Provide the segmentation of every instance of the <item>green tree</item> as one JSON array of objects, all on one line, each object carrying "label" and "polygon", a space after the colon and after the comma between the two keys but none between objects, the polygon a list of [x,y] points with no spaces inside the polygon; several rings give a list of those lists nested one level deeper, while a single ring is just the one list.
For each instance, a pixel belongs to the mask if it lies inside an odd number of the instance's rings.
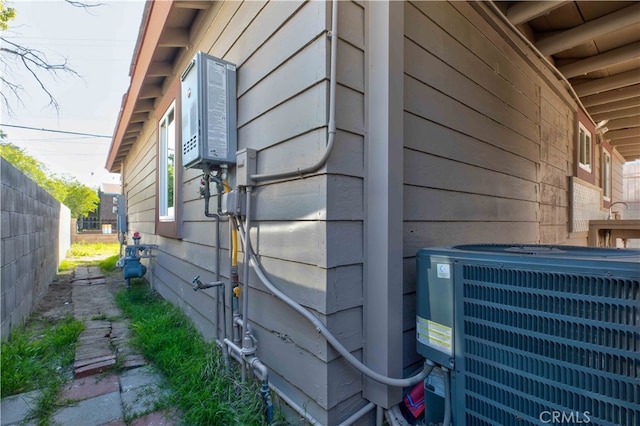
[{"label": "green tree", "polygon": [[4,139],[0,145],[0,155],[40,186],[46,189],[46,184],[48,179],[47,175],[49,172],[45,165],[29,155],[21,148],[16,146],[9,142],[4,141],[5,138],[1,138]]},{"label": "green tree", "polygon": [[8,29],[8,22],[15,18],[15,11],[13,8],[5,6],[2,0],[0,0],[0,30],[4,31]]},{"label": "green tree", "polygon": [[62,177],[57,180],[62,183],[62,185],[65,191],[62,203],[66,205],[71,211],[73,217],[83,217],[95,210],[99,203],[99,198],[95,190],[81,183],[74,178]]},{"label": "green tree", "polygon": [[21,148],[5,141],[6,135],[0,135],[0,155],[40,186],[47,191],[50,195],[70,209],[72,217],[83,217],[95,210],[99,203],[99,198],[95,190],[83,184],[73,177],[65,176],[60,177],[50,172],[44,164],[30,156]]}]

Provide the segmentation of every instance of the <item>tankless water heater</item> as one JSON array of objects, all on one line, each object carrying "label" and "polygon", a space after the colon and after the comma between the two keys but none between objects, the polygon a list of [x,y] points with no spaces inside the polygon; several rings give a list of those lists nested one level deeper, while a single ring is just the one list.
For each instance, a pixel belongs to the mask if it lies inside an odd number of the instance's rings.
[{"label": "tankless water heater", "polygon": [[236,110],[236,65],[206,54],[199,51],[181,76],[182,132],[182,158],[184,166],[190,168],[201,168],[225,164],[235,164],[237,145]]}]

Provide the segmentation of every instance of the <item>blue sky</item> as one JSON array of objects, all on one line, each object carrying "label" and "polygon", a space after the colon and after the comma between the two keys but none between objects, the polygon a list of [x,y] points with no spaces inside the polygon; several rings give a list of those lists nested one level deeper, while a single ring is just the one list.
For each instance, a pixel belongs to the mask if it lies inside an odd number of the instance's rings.
[{"label": "blue sky", "polygon": [[[122,99],[129,85],[129,69],[144,6],[144,0],[126,1],[100,0],[101,6],[88,9],[73,7],[62,0],[22,1],[4,2],[16,10],[16,19],[10,23],[10,29],[1,35],[13,42],[43,51],[51,63],[60,63],[65,57],[70,65],[82,78],[61,74],[56,79],[47,76],[43,80],[60,105],[59,113],[47,105],[49,99],[39,91],[37,84],[23,73],[11,75],[12,80],[24,86],[23,105],[12,104],[14,112],[11,116],[3,109],[0,123],[31,127],[54,129],[112,136]],[[107,138],[93,138],[12,128],[2,126],[3,130],[15,144],[26,149],[28,153],[44,163],[53,173],[71,175],[88,185],[97,186],[103,182],[118,183],[118,176],[110,174],[103,168],[111,140]]]}]

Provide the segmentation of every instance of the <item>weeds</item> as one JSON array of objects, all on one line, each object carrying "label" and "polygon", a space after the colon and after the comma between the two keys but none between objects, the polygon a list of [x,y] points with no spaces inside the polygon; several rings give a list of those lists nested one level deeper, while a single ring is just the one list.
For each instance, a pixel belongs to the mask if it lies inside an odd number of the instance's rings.
[{"label": "weeds", "polygon": [[83,323],[70,316],[52,323],[46,324],[43,328],[37,323],[14,330],[7,341],[2,341],[1,373],[1,396],[3,397],[40,388],[42,393],[32,414],[38,417],[41,424],[45,425],[56,407],[56,398],[64,381],[64,373],[71,368],[75,353],[75,344],[78,336],[84,327]]},{"label": "weeds", "polygon": [[119,255],[115,255],[107,258],[100,262],[99,265],[102,271],[105,272],[111,272],[115,270],[116,268],[116,264],[119,258]]},{"label": "weeds", "polygon": [[91,257],[105,255],[114,255],[118,253],[120,248],[120,243],[77,243],[72,245],[70,249],[67,253],[67,257]]},{"label": "weeds", "polygon": [[182,419],[185,424],[202,425],[227,425],[232,424],[255,425],[263,424],[262,402],[259,393],[259,385],[255,380],[240,384],[237,372],[228,373],[225,369],[221,353],[215,344],[205,342],[188,318],[177,308],[162,299],[155,293],[149,290],[142,280],[133,280],[131,290],[117,293],[116,300],[119,306],[131,320],[131,329],[133,333],[133,341],[165,376],[172,390],[170,402],[181,410]]},{"label": "weeds", "polygon": [[75,268],[78,264],[78,262],[74,261],[66,260],[65,258],[60,264],[58,268],[58,272],[65,272],[74,270]]}]

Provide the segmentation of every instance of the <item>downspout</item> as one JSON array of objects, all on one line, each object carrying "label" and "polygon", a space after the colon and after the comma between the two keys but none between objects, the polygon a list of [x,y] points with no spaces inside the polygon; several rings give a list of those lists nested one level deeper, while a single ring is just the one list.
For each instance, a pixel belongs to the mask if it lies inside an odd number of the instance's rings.
[{"label": "downspout", "polygon": [[338,29],[338,0],[332,0],[331,30],[329,32],[329,36],[331,40],[330,65],[329,94],[329,109],[328,126],[327,143],[326,148],[321,158],[315,163],[307,167],[301,168],[294,170],[276,173],[256,174],[250,175],[249,178],[255,182],[288,178],[293,177],[299,177],[316,171],[326,164],[334,146],[336,133],[336,123],[335,119],[336,113],[336,103],[337,69],[336,65],[337,59]]}]

